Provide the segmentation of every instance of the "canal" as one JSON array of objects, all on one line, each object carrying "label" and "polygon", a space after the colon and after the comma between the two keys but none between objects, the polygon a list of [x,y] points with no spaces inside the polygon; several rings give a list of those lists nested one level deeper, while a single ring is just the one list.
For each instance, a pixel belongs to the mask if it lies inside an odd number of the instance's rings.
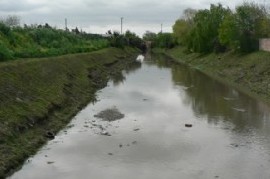
[{"label": "canal", "polygon": [[64,129],[35,155],[27,160],[21,170],[15,173],[10,179],[46,179],[50,178],[77,179],[91,178],[96,179],[170,179],[217,178],[252,179],[256,178],[265,179],[270,178],[270,107],[262,102],[242,93],[236,89],[219,82],[191,68],[174,63],[162,56],[154,56],[145,59],[142,63],[135,63],[116,78],[112,79],[105,88],[97,92],[97,101],[90,104],[77,114],[65,130]]}]

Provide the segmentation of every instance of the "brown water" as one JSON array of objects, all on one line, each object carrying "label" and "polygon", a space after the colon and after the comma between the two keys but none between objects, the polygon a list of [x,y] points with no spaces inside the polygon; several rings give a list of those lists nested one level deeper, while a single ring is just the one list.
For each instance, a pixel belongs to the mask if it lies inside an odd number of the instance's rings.
[{"label": "brown water", "polygon": [[[118,79],[114,79],[102,90],[98,94],[99,101],[94,104],[90,104],[77,115],[71,122],[72,127],[64,130],[53,140],[46,145],[34,156],[27,161],[21,170],[14,174],[10,179],[46,179],[50,178],[65,179],[177,179],[191,179],[195,178],[204,179],[218,178],[235,179],[270,179],[270,108],[263,103],[247,96],[235,89],[222,84],[208,77],[197,71],[180,65],[173,64],[153,56],[151,61],[146,61],[127,70]],[[106,109],[116,109],[124,115],[123,119],[109,122],[93,116]],[[184,124],[192,124],[192,128],[186,128]]]}]

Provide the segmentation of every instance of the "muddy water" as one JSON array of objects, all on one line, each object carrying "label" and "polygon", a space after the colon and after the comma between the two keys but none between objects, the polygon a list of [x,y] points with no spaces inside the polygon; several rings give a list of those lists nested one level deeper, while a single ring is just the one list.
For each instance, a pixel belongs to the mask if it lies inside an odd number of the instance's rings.
[{"label": "muddy water", "polygon": [[[45,146],[33,157],[26,162],[22,169],[13,175],[11,179],[46,179],[50,178],[77,179],[91,178],[96,179],[164,179],[223,178],[252,179],[256,178],[265,179],[270,178],[270,108],[263,103],[249,97],[233,88],[224,85],[196,71],[180,65],[172,64],[153,56],[151,61],[146,60],[141,64],[132,67],[116,79],[112,80],[107,87],[98,93],[98,102],[90,104],[77,115],[72,121],[69,128],[65,129],[54,139]],[[123,118],[111,121],[105,121],[94,116],[107,109],[113,109],[122,114]],[[191,124],[192,128],[187,128],[184,124]]]}]

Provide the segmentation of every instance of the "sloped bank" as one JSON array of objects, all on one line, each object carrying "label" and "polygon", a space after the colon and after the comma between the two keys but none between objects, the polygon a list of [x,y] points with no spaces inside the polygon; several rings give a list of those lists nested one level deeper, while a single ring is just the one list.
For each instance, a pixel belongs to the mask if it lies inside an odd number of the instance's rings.
[{"label": "sloped bank", "polygon": [[270,53],[261,51],[248,54],[242,54],[231,52],[216,54],[212,54],[204,55],[193,53],[187,54],[183,48],[179,47],[173,49],[167,50],[163,50],[157,49],[153,51],[156,53],[162,53],[166,55],[171,57],[174,61],[185,64],[193,68],[195,68],[212,77],[224,83],[231,85],[248,94],[259,99],[264,101],[268,103],[270,102]]},{"label": "sloped bank", "polygon": [[40,146],[61,129],[69,122],[72,117],[88,103],[95,100],[95,92],[105,86],[110,76],[119,76],[119,73],[134,61],[139,51],[130,48],[124,50],[113,48],[110,48],[90,53],[70,55],[52,58],[21,60],[0,64],[0,178],[3,178],[18,168],[24,161],[28,157],[36,152]]}]

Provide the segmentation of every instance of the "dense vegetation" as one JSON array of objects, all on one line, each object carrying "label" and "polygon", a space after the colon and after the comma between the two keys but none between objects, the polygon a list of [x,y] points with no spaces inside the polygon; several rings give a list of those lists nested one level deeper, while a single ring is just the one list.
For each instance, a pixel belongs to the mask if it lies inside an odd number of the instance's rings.
[{"label": "dense vegetation", "polygon": [[128,30],[127,30],[125,34],[120,34],[119,32],[115,31],[114,32],[108,31],[108,33],[107,33],[109,37],[110,46],[120,48],[125,48],[123,47],[128,46],[138,48],[144,52],[146,51],[146,46],[143,40],[138,36],[134,33],[133,33]]},{"label": "dense vegetation", "polygon": [[61,55],[65,54],[86,52],[90,52],[111,46],[116,47],[122,48],[128,46],[135,47],[145,51],[145,46],[143,40],[134,33],[127,31],[125,34],[121,35],[117,32],[109,32],[106,37],[99,35],[93,34],[89,34],[85,32],[80,31],[76,28],[69,31],[68,29],[64,30],[58,29],[52,27],[48,24],[42,25],[24,25],[24,27],[19,26],[19,19],[15,16],[10,16],[5,19],[0,20],[0,61],[4,61],[19,58],[44,57]]},{"label": "dense vegetation", "polygon": [[143,35],[143,39],[146,41],[150,41],[151,43],[151,47],[154,48],[172,48],[176,46],[177,44],[177,40],[173,35],[172,33],[163,33],[161,32],[157,34],[153,32],[148,31]]},{"label": "dense vegetation", "polygon": [[258,50],[259,44],[259,38],[267,38],[270,34],[270,19],[268,13],[264,7],[254,3],[249,3],[245,2],[233,11],[227,7],[226,8],[219,4],[216,5],[212,4],[209,9],[198,10],[190,9],[186,9],[182,18],[176,21],[173,27],[173,34],[181,45],[186,46],[189,51],[202,53],[219,52],[223,52],[227,50],[235,50],[243,52],[250,52]]},{"label": "dense vegetation", "polygon": [[39,57],[53,56],[70,53],[88,52],[103,48],[108,46],[108,41],[104,38],[100,36],[91,34],[71,32],[57,29],[51,27],[47,24],[43,25],[36,25],[20,27],[21,26],[11,27],[3,23],[0,23],[0,61],[8,60],[16,58]]}]

